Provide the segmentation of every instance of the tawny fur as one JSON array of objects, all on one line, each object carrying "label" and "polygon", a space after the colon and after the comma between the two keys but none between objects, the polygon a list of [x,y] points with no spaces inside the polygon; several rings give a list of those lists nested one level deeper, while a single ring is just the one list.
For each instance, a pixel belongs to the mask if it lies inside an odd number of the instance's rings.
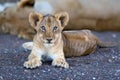
[{"label": "tawny fur", "polygon": [[35,32],[32,27],[31,27],[29,23],[28,18],[30,12],[34,11],[32,7],[27,4],[28,5],[21,5],[26,2],[27,3],[29,3],[30,0],[22,0],[22,2],[18,3],[19,4],[11,7],[6,8],[3,12],[0,12],[0,33],[8,33],[14,35],[16,35],[21,38],[29,39],[33,39],[33,37],[35,33]]},{"label": "tawny fur", "polygon": [[[58,14],[54,15],[56,16],[48,15],[43,16],[42,14],[38,13],[31,13],[29,17],[29,21],[32,26],[37,32],[37,33],[34,38],[34,42],[33,47],[31,53],[28,58],[28,61],[25,62],[24,65],[26,68],[35,68],[41,65],[42,65],[41,59],[42,61],[43,57],[41,56],[46,56],[46,57],[51,59],[52,61],[53,59],[52,64],[54,66],[60,66],[66,68],[70,67],[69,66],[69,65],[66,61],[64,56],[63,47],[63,42],[61,34],[62,29],[67,25],[69,19],[68,14],[64,12],[65,13]],[[56,26],[56,30],[55,28]]]},{"label": "tawny fur", "polygon": [[66,68],[70,67],[69,66],[65,59],[65,57],[73,57],[90,54],[94,52],[97,46],[97,45],[105,47],[104,46],[107,44],[101,45],[102,43],[103,42],[88,30],[74,31],[62,31],[67,24],[69,20],[69,17],[67,13],[66,12],[62,12],[54,15],[47,14],[49,15],[42,15],[41,13],[37,13],[33,12],[35,13],[31,13],[29,17],[29,21],[30,23],[36,31],[37,32],[34,38],[33,42],[34,43],[30,42],[23,44],[23,47],[26,48],[32,49],[31,53],[28,58],[28,62],[27,60],[24,64],[24,67],[29,68],[35,68],[41,65],[42,65],[41,59],[42,60],[44,55],[46,58],[50,58],[52,61],[53,59],[52,64],[54,66],[60,66]]},{"label": "tawny fur", "polygon": [[[120,20],[120,1],[116,0],[75,0],[77,1],[71,0],[58,0],[60,1],[52,0],[46,0],[53,6],[54,12],[68,11],[66,12],[68,12],[70,16],[70,20],[68,24],[69,25],[64,28],[67,30],[71,30],[75,29],[73,30],[84,29],[88,29],[100,31],[109,31],[107,30],[116,31],[120,31],[120,22],[119,24]],[[36,1],[40,2],[40,0],[38,0]]]},{"label": "tawny fur", "polygon": [[[73,30],[84,29],[88,29],[100,31],[105,31],[109,30],[114,31],[120,31],[120,4],[119,6],[120,2],[119,0],[83,0],[75,0],[77,1],[71,0],[58,0],[60,1],[54,0],[46,0],[46,2],[47,2],[51,5],[53,9],[53,13],[51,14],[57,13],[63,11],[67,11],[70,15],[70,20],[68,24],[65,28],[64,30],[68,30],[75,29]],[[35,0],[21,0],[18,5],[13,6],[5,9],[4,11],[0,13],[0,33],[8,33],[12,34],[17,35],[20,37],[29,39],[33,39],[33,34],[34,36],[35,32],[29,24],[28,19],[28,17],[29,13],[36,10],[34,7],[34,5],[40,2],[42,2],[42,0],[36,0],[36,3]],[[42,12],[40,8],[36,6],[36,8]]]}]

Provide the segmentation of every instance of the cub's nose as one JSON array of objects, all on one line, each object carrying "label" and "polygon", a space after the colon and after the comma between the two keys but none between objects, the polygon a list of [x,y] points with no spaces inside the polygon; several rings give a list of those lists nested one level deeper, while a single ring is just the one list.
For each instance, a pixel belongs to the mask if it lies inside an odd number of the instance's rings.
[{"label": "cub's nose", "polygon": [[51,43],[52,39],[47,39],[48,43]]}]

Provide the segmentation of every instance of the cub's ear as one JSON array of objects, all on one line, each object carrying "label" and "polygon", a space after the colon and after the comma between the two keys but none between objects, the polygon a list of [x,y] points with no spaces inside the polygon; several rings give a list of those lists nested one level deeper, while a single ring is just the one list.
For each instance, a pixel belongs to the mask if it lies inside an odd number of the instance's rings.
[{"label": "cub's ear", "polygon": [[36,0],[21,0],[19,4],[19,8],[30,7],[34,7],[35,1]]},{"label": "cub's ear", "polygon": [[60,20],[61,25],[63,28],[68,24],[69,18],[69,14],[66,12],[60,12],[62,13],[55,14],[55,18],[59,20]]},{"label": "cub's ear", "polygon": [[35,12],[31,12],[29,15],[29,21],[32,27],[35,28],[36,28],[38,22],[42,20],[43,19],[43,15],[40,13]]}]

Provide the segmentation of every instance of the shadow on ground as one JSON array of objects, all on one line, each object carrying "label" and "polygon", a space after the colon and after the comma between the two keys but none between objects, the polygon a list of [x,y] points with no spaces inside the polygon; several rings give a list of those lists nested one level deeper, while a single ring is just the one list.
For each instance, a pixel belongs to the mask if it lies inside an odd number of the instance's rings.
[{"label": "shadow on ground", "polygon": [[[101,48],[97,49],[95,53],[87,56],[68,58],[67,59],[68,63],[70,64],[70,68],[68,69],[58,68],[51,66],[51,64],[50,62],[42,63],[44,64],[40,67],[36,69],[32,69],[32,70],[24,68],[23,65],[24,61],[26,60],[28,55],[29,55],[30,51],[25,51],[21,46],[21,44],[29,40],[20,39],[15,36],[3,34],[1,34],[0,37],[0,80],[120,80],[120,48],[119,46],[111,48]],[[101,33],[93,32],[97,35],[103,40],[106,41],[120,41],[120,32],[103,32]]]}]

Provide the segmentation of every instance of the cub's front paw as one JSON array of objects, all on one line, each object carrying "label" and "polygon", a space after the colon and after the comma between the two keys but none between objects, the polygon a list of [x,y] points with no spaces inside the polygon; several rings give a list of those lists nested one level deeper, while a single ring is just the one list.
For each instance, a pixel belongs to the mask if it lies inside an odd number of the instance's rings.
[{"label": "cub's front paw", "polygon": [[23,43],[22,46],[23,48],[28,50],[32,50],[33,44],[33,42],[25,42],[27,43]]},{"label": "cub's front paw", "polygon": [[52,65],[55,66],[67,68],[69,68],[69,64],[63,59],[59,58],[60,59],[53,60]]},{"label": "cub's front paw", "polygon": [[38,67],[42,65],[42,62],[40,60],[36,59],[31,59],[33,60],[29,60],[24,63],[23,66],[27,68],[32,68],[30,69]]}]

